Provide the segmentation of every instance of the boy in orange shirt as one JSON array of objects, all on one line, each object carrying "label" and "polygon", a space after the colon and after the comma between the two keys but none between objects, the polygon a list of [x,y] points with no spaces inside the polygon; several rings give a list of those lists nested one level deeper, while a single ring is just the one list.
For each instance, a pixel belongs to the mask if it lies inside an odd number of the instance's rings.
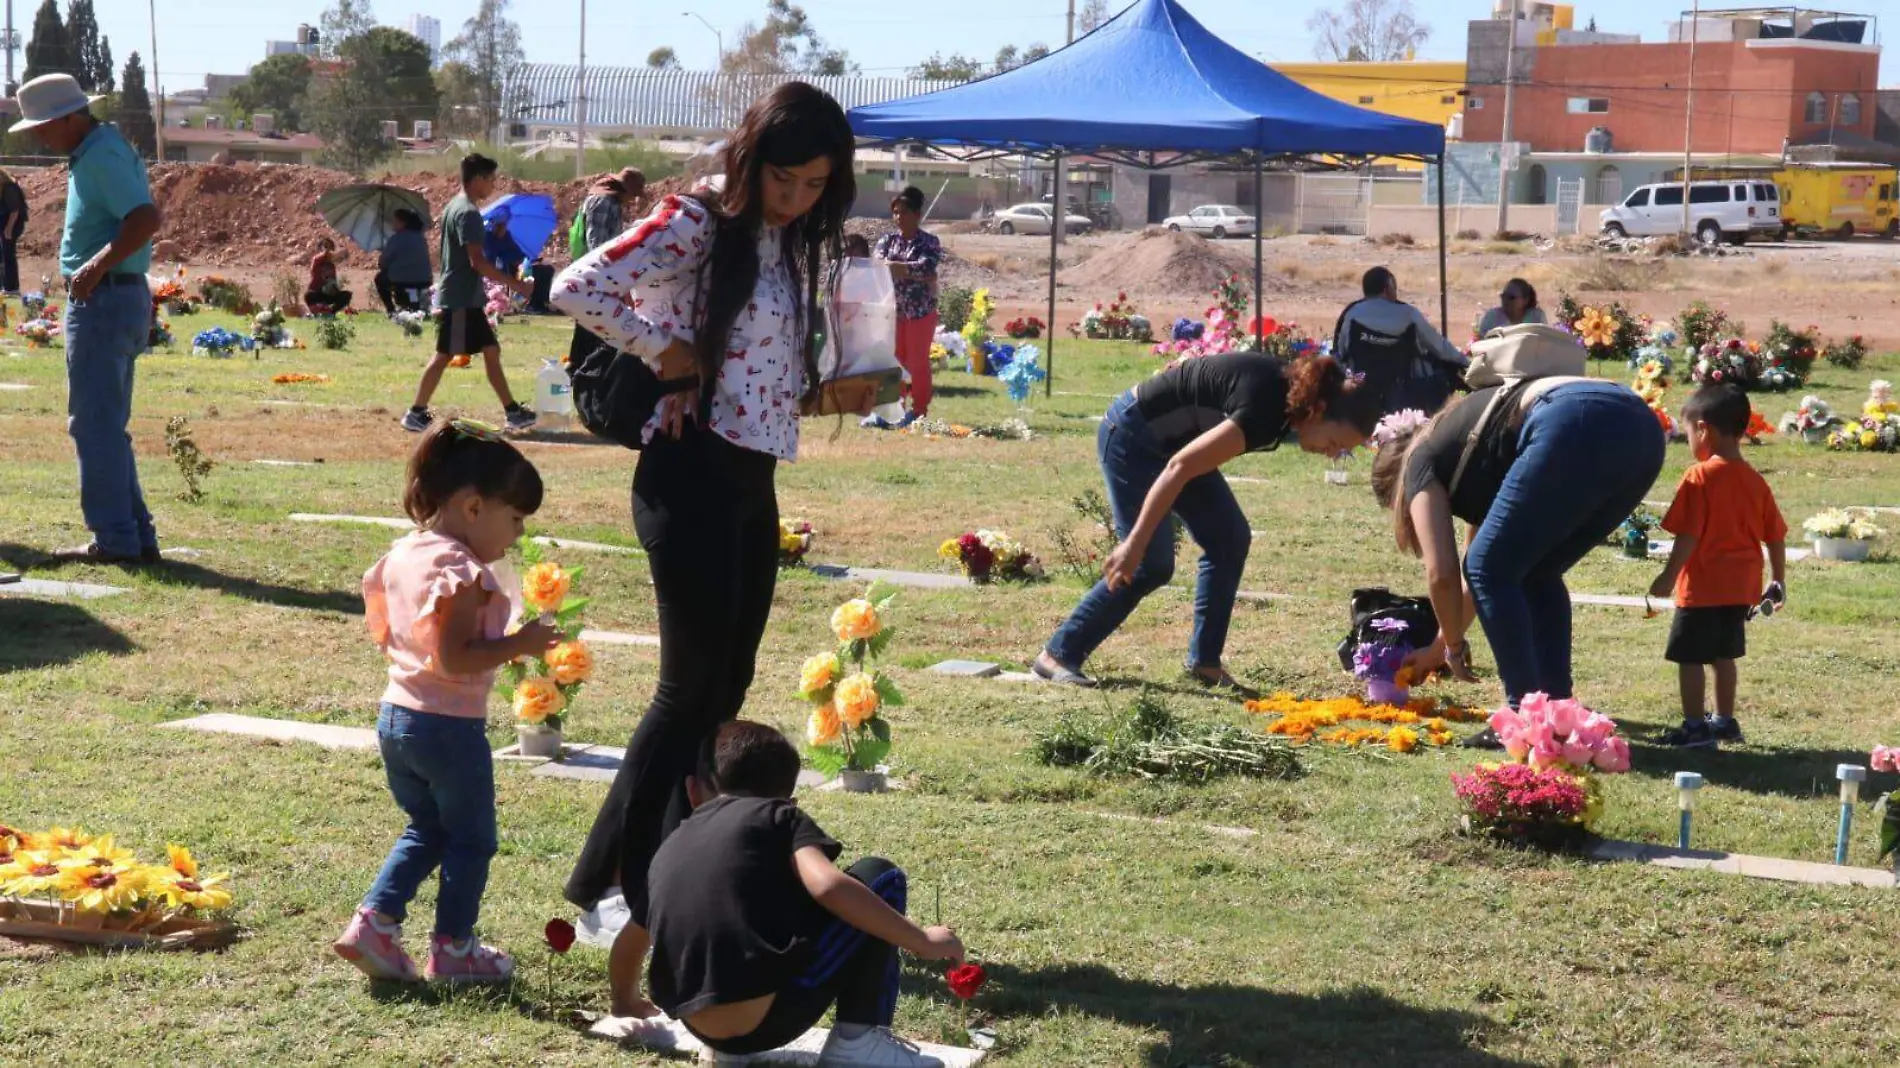
[{"label": "boy in orange shirt", "polygon": [[[1744,741],[1734,713],[1738,679],[1736,660],[1745,655],[1745,624],[1756,603],[1785,604],[1785,523],[1766,481],[1742,457],[1739,444],[1750,422],[1751,406],[1745,394],[1732,385],[1708,385],[1695,392],[1681,413],[1697,463],[1683,476],[1662,526],[1677,538],[1666,567],[1651,586],[1651,596],[1673,596],[1677,606],[1665,656],[1679,667],[1684,723],[1663,735],[1663,744],[1684,747],[1712,747],[1723,741]],[[1704,665],[1714,668],[1716,714],[1706,716]],[[1766,546],[1774,580],[1763,596],[1762,548]]]}]

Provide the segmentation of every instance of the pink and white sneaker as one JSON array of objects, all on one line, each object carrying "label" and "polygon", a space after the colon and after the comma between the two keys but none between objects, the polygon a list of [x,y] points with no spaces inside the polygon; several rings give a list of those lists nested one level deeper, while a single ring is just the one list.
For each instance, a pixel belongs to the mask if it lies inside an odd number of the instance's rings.
[{"label": "pink and white sneaker", "polygon": [[482,944],[474,937],[458,940],[438,934],[432,936],[430,953],[425,974],[431,980],[456,984],[471,983],[502,983],[510,980],[514,970],[514,959],[504,951]]},{"label": "pink and white sneaker", "polygon": [[333,944],[333,950],[372,979],[417,982],[420,978],[415,964],[401,944],[401,924],[387,924],[377,919],[372,909],[359,908],[344,932]]}]

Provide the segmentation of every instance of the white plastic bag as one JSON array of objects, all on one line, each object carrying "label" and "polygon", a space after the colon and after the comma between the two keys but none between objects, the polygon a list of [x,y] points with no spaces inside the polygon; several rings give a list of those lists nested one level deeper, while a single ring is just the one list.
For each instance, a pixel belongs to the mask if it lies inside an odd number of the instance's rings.
[{"label": "white plastic bag", "polygon": [[895,352],[897,322],[895,289],[888,268],[877,260],[853,258],[845,261],[841,269],[835,298],[825,324],[825,344],[819,356],[819,377],[827,384],[844,380],[876,381],[877,401],[886,406],[896,401],[901,389],[902,369]]}]

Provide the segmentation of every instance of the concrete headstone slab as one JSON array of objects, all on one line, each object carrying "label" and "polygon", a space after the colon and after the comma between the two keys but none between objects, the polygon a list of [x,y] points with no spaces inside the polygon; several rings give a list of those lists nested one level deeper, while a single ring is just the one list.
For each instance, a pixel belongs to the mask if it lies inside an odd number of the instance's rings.
[{"label": "concrete headstone slab", "polygon": [[1825,863],[1713,851],[1685,850],[1662,845],[1603,839],[1587,849],[1586,856],[1605,861],[1628,861],[1661,867],[1686,870],[1702,870],[1768,880],[1816,885],[1860,886],[1893,890],[1896,884],[1894,874],[1884,869],[1852,867]]},{"label": "concrete headstone slab", "polygon": [[316,523],[368,525],[407,531],[416,530],[416,525],[412,520],[405,518],[363,516],[339,514],[291,513],[288,518],[293,521]]},{"label": "concrete headstone slab", "polygon": [[819,564],[810,566],[809,570],[822,577],[834,579],[848,579],[873,582],[881,581],[900,586],[919,588],[947,589],[967,587],[973,585],[967,577],[959,575],[864,568],[836,565]]},{"label": "concrete headstone slab", "polygon": [[605,645],[648,647],[659,647],[660,639],[656,636],[635,634],[604,630],[583,629],[579,637],[584,641]]},{"label": "concrete headstone slab", "polygon": [[993,663],[969,660],[947,660],[933,665],[929,670],[935,673],[964,678],[992,678],[1002,673],[1000,666]]},{"label": "concrete headstone slab", "polygon": [[211,713],[158,724],[163,729],[177,729],[265,738],[283,741],[302,741],[332,749],[373,750],[380,748],[375,730],[224,713]]},{"label": "concrete headstone slab", "polygon": [[251,463],[255,465],[290,468],[301,468],[323,466],[319,463],[312,461],[301,461],[270,459],[252,459]]},{"label": "concrete headstone slab", "polygon": [[625,555],[645,556],[645,552],[642,548],[546,536],[535,536],[529,540],[539,545],[557,549]]},{"label": "concrete headstone slab", "polygon": [[32,385],[21,383],[0,383],[0,392],[17,392],[30,390],[34,388]]},{"label": "concrete headstone slab", "polygon": [[17,581],[0,585],[0,594],[16,596],[57,597],[67,597],[88,600],[109,597],[130,592],[124,588],[110,586],[22,577]]},{"label": "concrete headstone slab", "polygon": [[[1640,609],[1645,607],[1645,598],[1619,595],[1606,595],[1573,593],[1569,596],[1573,604],[1603,607],[1635,608]],[[1659,610],[1673,607],[1673,602],[1667,598],[1651,598],[1649,604]]]},{"label": "concrete headstone slab", "polygon": [[[647,1020],[607,1017],[595,1023],[589,1031],[591,1036],[661,1052],[700,1056],[705,1046],[678,1022],[662,1016]],[[830,1029],[814,1028],[785,1047],[753,1056],[748,1063],[779,1066],[817,1066]],[[983,1060],[984,1051],[919,1042],[920,1053],[937,1059],[947,1068],[970,1068]]]}]

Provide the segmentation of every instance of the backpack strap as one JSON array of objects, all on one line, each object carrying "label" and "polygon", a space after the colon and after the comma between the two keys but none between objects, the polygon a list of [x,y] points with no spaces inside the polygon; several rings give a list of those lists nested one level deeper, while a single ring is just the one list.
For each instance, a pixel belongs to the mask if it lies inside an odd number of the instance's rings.
[{"label": "backpack strap", "polygon": [[1508,397],[1514,397],[1522,381],[1511,381],[1499,387],[1469,434],[1447,490],[1448,497],[1455,493],[1482,437],[1490,428],[1500,409]]}]

